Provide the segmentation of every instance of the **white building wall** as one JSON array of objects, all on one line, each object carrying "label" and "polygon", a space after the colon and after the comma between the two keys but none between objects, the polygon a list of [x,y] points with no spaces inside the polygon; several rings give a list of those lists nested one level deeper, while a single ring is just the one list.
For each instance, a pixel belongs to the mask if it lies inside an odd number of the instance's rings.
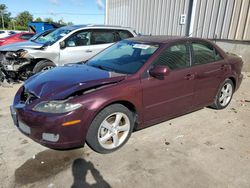
[{"label": "white building wall", "polygon": [[186,35],[186,28],[187,24],[183,25],[179,25],[180,15],[183,14],[188,14],[188,10],[189,0],[106,0],[106,7],[107,5],[106,14],[106,24],[113,25],[117,25],[131,27],[135,29],[139,33],[147,35],[153,35],[157,34],[164,35]]},{"label": "white building wall", "polygon": [[[106,0],[106,24],[126,26],[134,28],[139,33],[147,35],[178,35],[182,36],[187,35],[198,37],[213,39],[215,38],[219,39],[234,40],[250,40],[250,0]],[[182,14],[186,15],[186,24],[182,25],[180,23],[180,17]]]}]

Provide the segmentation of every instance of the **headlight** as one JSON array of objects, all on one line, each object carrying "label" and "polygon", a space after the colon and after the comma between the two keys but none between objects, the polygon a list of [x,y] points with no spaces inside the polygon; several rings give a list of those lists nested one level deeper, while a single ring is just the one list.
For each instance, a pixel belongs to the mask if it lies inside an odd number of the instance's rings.
[{"label": "headlight", "polygon": [[27,50],[19,50],[18,52],[19,58],[30,58],[31,57],[28,52]]},{"label": "headlight", "polygon": [[42,102],[36,105],[33,109],[34,111],[50,113],[63,113],[72,111],[81,107],[82,105],[77,103],[77,104],[68,103],[68,102],[64,100],[65,101],[48,101]]}]

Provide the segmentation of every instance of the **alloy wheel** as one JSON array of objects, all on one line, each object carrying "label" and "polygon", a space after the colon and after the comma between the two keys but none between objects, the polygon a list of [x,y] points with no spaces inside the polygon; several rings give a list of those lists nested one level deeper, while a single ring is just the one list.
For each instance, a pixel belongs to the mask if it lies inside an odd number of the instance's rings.
[{"label": "alloy wheel", "polygon": [[225,106],[229,103],[232,97],[233,92],[233,88],[231,84],[229,83],[225,83],[221,90],[219,98],[219,101],[221,105],[222,106],[224,107]]},{"label": "alloy wheel", "polygon": [[113,149],[118,147],[125,141],[129,134],[130,128],[131,128],[129,119],[127,115],[123,113],[119,112],[114,112],[116,113],[113,113],[104,119],[101,124],[98,131],[98,141],[101,146],[106,149]]}]

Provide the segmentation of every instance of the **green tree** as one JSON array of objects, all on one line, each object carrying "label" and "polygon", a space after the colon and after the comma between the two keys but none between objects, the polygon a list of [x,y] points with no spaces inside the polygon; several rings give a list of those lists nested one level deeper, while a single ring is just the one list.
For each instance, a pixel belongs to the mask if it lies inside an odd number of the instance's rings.
[{"label": "green tree", "polygon": [[34,20],[37,22],[42,22],[42,19],[39,17],[38,17]]},{"label": "green tree", "polygon": [[11,19],[11,13],[7,11],[7,6],[4,4],[0,4],[0,27],[4,29],[5,27],[5,29],[9,27]]},{"label": "green tree", "polygon": [[33,20],[33,16],[27,11],[25,11],[20,13],[19,13],[16,18],[17,24],[19,26],[26,28],[28,27],[28,23]]},{"label": "green tree", "polygon": [[72,22],[68,22],[67,25],[74,25],[74,23]]},{"label": "green tree", "polygon": [[52,18],[45,18],[44,21],[45,22],[51,23],[54,22]]},{"label": "green tree", "polygon": [[56,22],[62,25],[66,25],[66,22],[64,22],[63,18],[60,19]]}]

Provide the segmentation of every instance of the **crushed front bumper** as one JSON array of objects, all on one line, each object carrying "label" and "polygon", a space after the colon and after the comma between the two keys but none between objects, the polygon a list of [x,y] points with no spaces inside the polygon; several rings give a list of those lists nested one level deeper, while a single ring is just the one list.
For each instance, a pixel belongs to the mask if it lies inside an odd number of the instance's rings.
[{"label": "crushed front bumper", "polygon": [[85,127],[83,122],[75,125],[69,126],[62,126],[63,123],[74,119],[79,118],[79,114],[82,110],[78,111],[71,112],[67,114],[54,115],[31,111],[24,108],[16,108],[15,106],[11,106],[10,109],[11,115],[14,123],[21,132],[36,142],[49,148],[56,149],[69,149],[84,146],[87,129]]}]

